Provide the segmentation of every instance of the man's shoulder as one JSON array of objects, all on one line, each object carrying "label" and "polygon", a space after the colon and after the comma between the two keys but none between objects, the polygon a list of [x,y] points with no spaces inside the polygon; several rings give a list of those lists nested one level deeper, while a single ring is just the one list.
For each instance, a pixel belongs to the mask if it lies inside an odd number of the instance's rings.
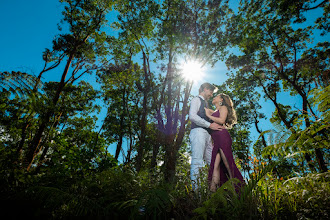
[{"label": "man's shoulder", "polygon": [[196,97],[195,95],[192,99],[192,100],[196,99],[194,100],[204,100],[198,95]]},{"label": "man's shoulder", "polygon": [[198,96],[194,96],[191,101],[192,102],[200,102],[201,98]]},{"label": "man's shoulder", "polygon": [[196,97],[193,97],[190,103],[190,108],[196,109],[200,107],[201,103],[200,97],[198,96],[194,96]]}]

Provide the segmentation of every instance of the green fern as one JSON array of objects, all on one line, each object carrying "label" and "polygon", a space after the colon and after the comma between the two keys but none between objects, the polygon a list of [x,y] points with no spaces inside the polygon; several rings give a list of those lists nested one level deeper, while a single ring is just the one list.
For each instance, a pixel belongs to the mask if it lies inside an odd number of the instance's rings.
[{"label": "green fern", "polygon": [[330,110],[329,112],[330,106],[330,101],[329,103],[330,97],[330,85],[324,88],[316,89],[312,91],[313,98],[313,104],[315,108],[316,106],[321,113],[322,111],[322,116],[325,121],[329,123],[330,119]]},{"label": "green fern", "polygon": [[[32,91],[34,86],[36,85],[37,79],[36,77],[27,73],[18,72],[12,71],[11,73],[7,72],[0,72],[0,89],[10,91],[15,94],[18,94],[22,95],[33,92]],[[41,84],[41,83],[37,84],[40,88]]]},{"label": "green fern", "polygon": [[173,198],[171,198],[170,194],[163,189],[159,189],[155,188],[157,189],[151,189],[144,192],[140,195],[136,204],[134,208],[134,210],[131,217],[133,219],[137,218],[137,216],[141,216],[142,219],[166,219],[166,218],[170,211],[172,204]]}]

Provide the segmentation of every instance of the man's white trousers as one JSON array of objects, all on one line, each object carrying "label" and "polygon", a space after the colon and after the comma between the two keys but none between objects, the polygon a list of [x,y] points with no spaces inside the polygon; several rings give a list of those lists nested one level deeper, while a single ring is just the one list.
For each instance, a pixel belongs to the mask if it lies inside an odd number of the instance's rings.
[{"label": "man's white trousers", "polygon": [[194,190],[197,186],[197,180],[199,176],[200,168],[204,167],[204,160],[209,164],[210,164],[212,155],[212,151],[213,147],[212,143],[211,136],[205,129],[201,128],[195,128],[191,130],[189,137],[190,138],[191,150],[192,154],[191,155],[191,178]]}]

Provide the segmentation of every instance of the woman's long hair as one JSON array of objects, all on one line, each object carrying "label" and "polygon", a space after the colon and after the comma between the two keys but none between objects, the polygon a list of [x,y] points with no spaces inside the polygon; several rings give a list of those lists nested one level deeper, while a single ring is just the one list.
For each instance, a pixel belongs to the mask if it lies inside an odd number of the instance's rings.
[{"label": "woman's long hair", "polygon": [[227,95],[223,93],[219,94],[219,96],[223,99],[222,104],[222,105],[226,106],[228,110],[228,114],[226,119],[225,124],[227,128],[231,129],[233,125],[237,123],[237,119],[236,112],[233,106],[233,103],[230,97]]}]

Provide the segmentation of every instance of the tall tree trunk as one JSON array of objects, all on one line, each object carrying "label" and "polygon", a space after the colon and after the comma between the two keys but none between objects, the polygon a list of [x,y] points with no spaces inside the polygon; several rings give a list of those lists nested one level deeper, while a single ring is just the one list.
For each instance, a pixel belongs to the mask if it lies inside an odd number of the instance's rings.
[{"label": "tall tree trunk", "polygon": [[141,119],[140,124],[141,130],[139,143],[137,153],[137,159],[136,168],[138,172],[142,167],[142,162],[144,151],[145,140],[146,130],[146,124],[147,106],[147,96],[146,92],[144,92],[143,103],[143,107]]},{"label": "tall tree trunk", "polygon": [[21,135],[21,139],[18,145],[16,152],[16,155],[18,158],[21,153],[22,152],[25,141],[26,140],[27,130],[30,125],[30,124],[29,120],[28,122],[24,123],[22,129]]},{"label": "tall tree trunk", "polygon": [[[34,137],[30,144],[25,157],[25,162],[29,163],[28,164],[27,167],[27,171],[29,171],[36,155],[40,152],[41,148],[40,145],[43,134],[48,124],[51,117],[54,113],[55,109],[49,109],[46,114],[41,120],[41,124]],[[63,90],[65,86],[65,80],[73,59],[74,57],[74,53],[71,53],[69,57],[63,73],[57,90],[52,102],[53,106],[55,107],[59,99],[60,95]]]},{"label": "tall tree trunk", "polygon": [[172,112],[173,108],[172,103],[173,99],[172,95],[173,73],[172,65],[173,57],[173,53],[172,46],[170,46],[169,55],[169,61],[167,67],[167,92],[166,90],[167,98],[167,102],[165,105],[165,111],[167,122],[166,120],[165,129],[165,144],[165,156],[164,160],[165,166],[165,180],[168,182],[172,182],[175,174],[176,162],[176,152],[174,146],[174,136],[173,132],[174,132],[173,124],[174,124],[173,120],[173,116]]},{"label": "tall tree trunk", "polygon": [[328,171],[327,167],[323,158],[323,154],[321,150],[322,149],[316,148],[318,149],[315,149],[317,159],[320,169],[322,172],[326,172]]},{"label": "tall tree trunk", "polygon": [[[255,77],[258,79],[259,83],[263,88],[263,90],[268,98],[272,101],[275,106],[275,107],[278,112],[279,116],[281,120],[284,124],[288,130],[289,130],[294,134],[296,134],[296,132],[293,128],[290,122],[288,122],[288,121],[283,113],[281,108],[277,102],[276,98],[277,97],[273,98],[272,97],[264,86],[259,77]],[[312,159],[309,153],[304,153],[304,157],[309,167],[312,171],[315,171],[315,168],[312,163],[311,164]]]},{"label": "tall tree trunk", "polygon": [[[323,157],[323,153],[322,153],[321,149],[317,148],[315,149],[315,153],[319,167],[320,171],[325,172],[329,171],[328,170]],[[307,128],[311,126],[311,124],[309,118],[307,114],[308,110],[308,103],[307,96],[303,93],[301,91],[301,95],[303,99],[303,113],[307,115],[305,115],[304,114],[305,124]],[[302,96],[303,95],[305,96]]]},{"label": "tall tree trunk", "polygon": [[[31,125],[30,122],[35,114],[32,114],[25,116],[23,120],[25,122],[22,127],[21,138],[20,142],[19,142],[16,153],[16,154],[18,158],[21,153],[26,139],[27,133],[27,128]],[[34,93],[36,93],[40,82],[41,82],[41,78],[44,72],[48,71],[52,69],[53,69],[59,65],[64,56],[65,55],[61,55],[59,59],[55,64],[50,67],[46,69],[47,63],[47,61],[45,61],[45,64],[43,69],[39,74],[36,80],[33,90]]]},{"label": "tall tree trunk", "polygon": [[[276,49],[278,57],[279,57],[281,67],[277,71],[280,77],[284,80],[291,84],[293,87],[298,93],[298,94],[302,96],[302,97],[304,101],[304,92],[296,82],[297,82],[297,77],[296,77],[298,72],[296,68],[297,68],[297,63],[296,59],[297,51],[295,47],[293,47],[295,55],[294,68],[294,78],[292,81],[289,77],[284,71],[284,65],[281,59],[281,55],[279,52],[279,50],[274,38],[273,39],[272,35],[270,31],[268,31],[268,34],[272,40],[272,42]],[[305,160],[306,160],[308,165],[312,171],[315,171],[315,167],[313,166],[311,162],[311,158],[310,154],[306,153],[304,153]],[[307,102],[307,98],[306,96],[306,100]],[[306,121],[306,116],[305,119]]]},{"label": "tall tree trunk", "polygon": [[165,162],[164,160],[165,166],[165,180],[170,183],[174,181],[175,174],[176,170],[176,163],[177,155],[177,151],[173,142],[174,137],[173,133],[172,135],[166,135],[165,146],[166,149],[165,154]]},{"label": "tall tree trunk", "polygon": [[123,139],[124,135],[124,120],[126,112],[126,88],[124,88],[122,92],[122,111],[120,117],[120,127],[119,125],[120,132],[116,149],[115,155],[115,159],[118,160],[119,155],[122,148]]},{"label": "tall tree trunk", "polygon": [[[39,168],[41,166],[48,151],[50,146],[49,145],[48,143],[43,150],[41,155],[39,159],[39,164],[38,162],[37,168]],[[55,130],[58,125],[63,112],[62,112],[56,117],[55,121],[56,120],[53,126],[52,126]]]},{"label": "tall tree trunk", "polygon": [[148,102],[150,87],[150,73],[148,70],[147,65],[149,65],[146,55],[143,51],[143,66],[144,72],[145,84],[143,88],[143,95],[142,114],[140,124],[141,127],[140,142],[138,146],[137,158],[136,163],[136,168],[138,172],[141,168],[142,166],[142,162],[144,151],[145,140],[146,132],[147,118],[148,110],[148,105],[147,107]]},{"label": "tall tree trunk", "polygon": [[[158,129],[156,132],[156,139],[154,143],[153,144],[153,149],[151,161],[150,168],[152,169],[156,167],[157,163],[157,158],[161,144],[163,141],[161,140],[162,136],[160,131]],[[155,129],[157,129],[156,127]]]},{"label": "tall tree trunk", "polygon": [[180,122],[180,126],[176,141],[176,147],[178,151],[183,141],[184,136],[187,122],[186,117],[188,114],[189,109],[188,108],[188,100],[191,92],[192,86],[192,82],[187,81],[185,88],[185,93],[182,105],[182,111],[180,119],[179,117]]},{"label": "tall tree trunk", "polygon": [[[120,135],[119,136],[117,145],[115,154],[115,158],[118,162],[118,159],[120,152],[122,148],[123,140],[123,136],[124,132],[120,131]],[[122,115],[120,122],[121,126],[120,124],[120,129],[124,129],[122,128],[123,124],[123,117]]]},{"label": "tall tree trunk", "polygon": [[[287,81],[288,81],[301,97],[303,101],[302,108],[303,106],[303,112],[304,116],[305,124],[307,128],[310,127],[311,124],[309,118],[307,114],[308,112],[308,104],[309,106],[307,95],[298,84],[294,81],[289,79],[288,76],[283,73],[280,75]],[[327,172],[328,170],[323,157],[323,153],[322,153],[321,149],[316,148],[315,151],[315,155],[317,159],[317,161],[319,165],[319,169],[323,172]],[[311,157],[309,156],[310,161],[308,161],[309,166],[311,163]]]},{"label": "tall tree trunk", "polygon": [[[187,81],[185,88],[185,93],[182,105],[181,117],[174,117],[174,124],[177,125],[179,120],[180,122],[180,126],[178,132],[173,134],[174,135],[170,138],[173,138],[172,143],[172,147],[170,152],[168,152],[168,166],[166,167],[168,170],[167,176],[165,176],[167,181],[169,182],[173,182],[175,176],[176,166],[177,159],[179,150],[182,144],[185,132],[187,122],[186,117],[188,114],[188,101],[192,86],[192,83],[188,82]],[[174,127],[173,125],[173,131],[177,130],[176,126]],[[180,98],[180,94],[179,93],[177,97],[178,101]],[[178,103],[177,108],[179,108],[179,104]],[[176,140],[175,138],[176,135]]]},{"label": "tall tree trunk", "polygon": [[[293,89],[297,91],[298,94],[302,97],[303,101],[303,113],[307,115],[304,115],[305,123],[306,127],[309,127],[310,125],[309,117],[307,116],[308,108],[308,103],[307,94],[304,92],[303,87],[298,84],[298,79],[295,77],[292,81],[289,77],[283,70],[283,67],[281,71],[279,71],[279,73],[280,77],[288,82],[292,85]],[[324,171],[322,172],[327,172],[327,168],[324,161],[322,151],[319,149],[315,149],[315,153],[317,160],[319,164],[320,170]],[[294,70],[295,76],[296,76],[298,72],[297,67],[296,59],[294,62]],[[296,49],[294,46],[294,52],[296,56]],[[310,157],[311,156],[307,155],[307,158],[310,159]],[[307,161],[310,166],[311,162],[309,161]]]},{"label": "tall tree trunk", "polygon": [[131,154],[133,147],[133,138],[131,134],[130,135],[130,139],[129,148],[127,152],[126,161],[125,159],[125,164],[129,164],[131,161]]}]

